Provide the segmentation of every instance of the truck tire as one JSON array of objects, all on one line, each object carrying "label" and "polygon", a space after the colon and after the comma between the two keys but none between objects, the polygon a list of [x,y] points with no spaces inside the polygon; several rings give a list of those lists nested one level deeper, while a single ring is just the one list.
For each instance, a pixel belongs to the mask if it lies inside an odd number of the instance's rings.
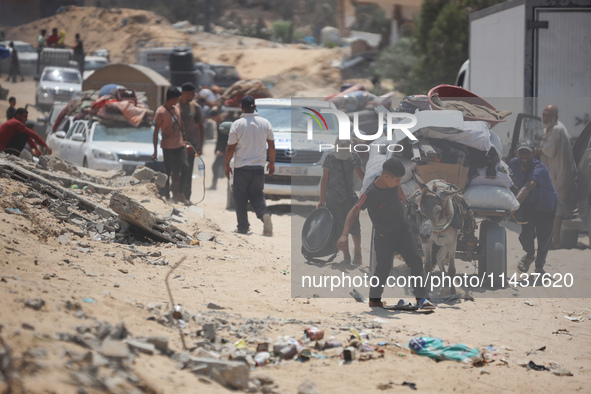
[{"label": "truck tire", "polygon": [[[506,229],[494,222],[484,221],[481,230],[481,236],[484,235],[485,237],[481,239],[481,258],[479,262],[479,277],[485,274],[483,287],[494,288],[503,288],[503,284],[506,284],[507,264]],[[483,271],[481,265],[485,267]],[[484,225],[487,222],[489,223]]]},{"label": "truck tire", "polygon": [[226,209],[229,210],[234,210],[235,208],[235,203],[232,191],[232,187],[229,181],[227,183],[227,198]]}]

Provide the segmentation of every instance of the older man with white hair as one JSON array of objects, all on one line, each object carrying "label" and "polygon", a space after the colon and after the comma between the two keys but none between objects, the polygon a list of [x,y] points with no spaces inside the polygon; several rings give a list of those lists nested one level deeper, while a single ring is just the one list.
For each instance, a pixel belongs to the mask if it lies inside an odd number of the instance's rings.
[{"label": "older man with white hair", "polygon": [[550,174],[552,182],[558,196],[558,206],[554,226],[552,243],[551,248],[557,248],[561,247],[560,233],[563,219],[568,219],[572,217],[576,206],[576,165],[572,150],[572,140],[565,126],[558,119],[558,108],[554,105],[547,105],[543,111],[542,120],[545,132],[539,147],[534,153],[540,156],[540,160],[546,167]]}]

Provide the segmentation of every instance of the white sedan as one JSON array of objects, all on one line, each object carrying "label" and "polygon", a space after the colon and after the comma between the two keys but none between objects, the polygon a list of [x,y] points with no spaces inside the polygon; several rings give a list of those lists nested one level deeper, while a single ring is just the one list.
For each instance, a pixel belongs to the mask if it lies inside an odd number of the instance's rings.
[{"label": "white sedan", "polygon": [[[143,126],[135,127],[127,125],[108,126],[97,121],[77,120],[69,128],[67,132],[62,130],[57,131],[48,138],[54,144],[59,143],[58,153],[60,157],[71,162],[88,168],[105,171],[120,168],[131,174],[138,165],[142,165],[146,162],[152,160],[153,146],[152,140],[153,132],[153,126]],[[158,147],[158,161],[163,159],[162,151]]]},{"label": "white sedan", "polygon": [[38,84],[36,96],[36,105],[41,108],[50,109],[56,102],[69,102],[82,90],[82,78],[78,69],[66,67],[45,67],[42,73]]}]

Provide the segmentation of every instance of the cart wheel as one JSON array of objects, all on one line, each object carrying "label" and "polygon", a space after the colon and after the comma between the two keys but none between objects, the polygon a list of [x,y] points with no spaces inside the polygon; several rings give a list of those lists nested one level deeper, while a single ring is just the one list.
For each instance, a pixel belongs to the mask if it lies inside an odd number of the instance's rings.
[{"label": "cart wheel", "polygon": [[[479,272],[481,276],[486,271],[485,285],[488,287],[492,284],[492,288],[502,288],[503,282],[500,275],[506,276],[507,269],[506,229],[496,223],[485,221],[481,230],[481,236],[484,230],[486,238],[481,239],[481,246],[483,244],[482,257],[479,263]],[[492,275],[492,282],[489,275]],[[483,270],[481,266],[485,267]]]},{"label": "cart wheel", "polygon": [[487,270],[486,247],[486,242],[488,229],[493,222],[487,220],[480,223],[479,238],[479,248],[478,271],[478,276],[481,277]]},{"label": "cart wheel", "polygon": [[232,187],[229,181],[227,183],[227,200],[226,209],[230,210],[235,209],[235,203],[232,191]]}]

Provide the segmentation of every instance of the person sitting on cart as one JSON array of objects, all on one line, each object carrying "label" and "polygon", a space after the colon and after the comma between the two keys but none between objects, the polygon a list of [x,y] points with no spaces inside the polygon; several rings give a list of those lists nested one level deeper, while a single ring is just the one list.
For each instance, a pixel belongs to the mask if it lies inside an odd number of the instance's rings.
[{"label": "person sitting on cart", "polygon": [[[326,206],[332,214],[335,221],[336,231],[342,231],[347,214],[357,202],[358,198],[354,190],[354,172],[362,181],[364,177],[363,165],[360,156],[355,152],[351,152],[352,148],[351,144],[347,141],[337,140],[334,151],[328,153],[323,162],[323,172],[321,183],[320,197],[317,207]],[[345,264],[352,264],[362,265],[361,244],[361,232],[359,218],[356,216],[349,232],[352,237],[354,245],[354,257],[352,261],[348,247],[342,250]]]},{"label": "person sitting on cart", "polygon": [[[535,148],[532,141],[525,139],[518,143],[514,158],[510,161],[509,166],[513,174],[515,186],[516,197],[520,204],[521,218],[524,221],[519,239],[526,254],[518,264],[518,270],[523,273],[527,273],[531,264],[535,261],[535,273],[545,274],[544,267],[549,249],[552,241],[555,216],[558,204],[558,197],[551,180],[550,173],[543,163],[534,158]],[[534,242],[537,236],[538,246],[537,257]]]},{"label": "person sitting on cart", "polygon": [[395,252],[399,253],[410,268],[412,277],[418,278],[422,276],[423,280],[414,280],[415,287],[414,292],[419,309],[434,309],[435,307],[427,297],[427,289],[422,260],[418,253],[415,236],[406,218],[402,202],[405,198],[400,186],[400,182],[405,173],[405,168],[402,162],[396,158],[390,158],[384,162],[382,172],[370,185],[354,207],[348,213],[342,234],[337,243],[338,248],[342,250],[347,247],[348,239],[348,234],[353,224],[354,220],[362,209],[367,209],[374,228],[374,237],[373,241],[376,254],[376,266],[372,275],[378,278],[379,284],[370,288],[369,307],[384,307],[381,297],[389,274],[393,265],[393,260]]}]

